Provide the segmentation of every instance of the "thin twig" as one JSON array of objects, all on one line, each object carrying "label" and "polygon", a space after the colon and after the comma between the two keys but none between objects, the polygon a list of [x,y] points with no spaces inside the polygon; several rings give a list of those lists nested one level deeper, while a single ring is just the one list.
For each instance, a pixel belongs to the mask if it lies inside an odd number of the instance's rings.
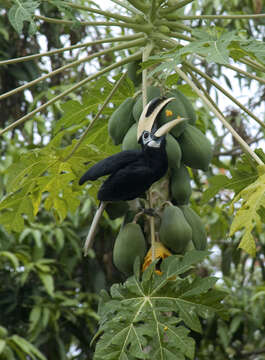
[{"label": "thin twig", "polygon": [[[236,146],[231,149],[231,150],[220,152],[216,152],[215,151],[214,156],[231,156],[237,154],[239,154],[239,152],[241,149],[241,147],[240,146]],[[264,138],[263,134],[262,136],[256,139],[252,139],[248,141],[246,141],[248,145],[259,142],[259,141],[264,139]]]},{"label": "thin twig", "polygon": [[109,94],[105,100],[102,106],[99,110],[96,115],[87,127],[86,129],[72,150],[63,160],[65,162],[71,158],[71,157],[79,147],[83,141],[90,129],[97,120],[101,114],[104,109],[107,105],[119,87],[121,83],[124,79],[127,73],[127,71],[125,71],[121,77],[114,86]]},{"label": "thin twig", "polygon": [[93,80],[102,75],[112,70],[130,62],[137,59],[141,56],[142,52],[141,50],[133,55],[127,57],[118,62],[111,65],[84,79],[55,97],[47,102],[26,115],[16,121],[2,130],[0,132],[0,136],[4,134],[6,132],[13,129],[26,121],[37,113],[44,110],[49,106],[56,102],[73,91],[82,86],[88,82]]},{"label": "thin twig", "polygon": [[249,146],[240,136],[226,120],[216,109],[206,97],[198,88],[189,78],[180,68],[176,67],[175,69],[181,78],[186,81],[202,100],[211,110],[223,124],[230,132],[233,136],[238,142],[241,146],[243,150],[249,154],[259,165],[264,165],[262,161],[256,154]]}]

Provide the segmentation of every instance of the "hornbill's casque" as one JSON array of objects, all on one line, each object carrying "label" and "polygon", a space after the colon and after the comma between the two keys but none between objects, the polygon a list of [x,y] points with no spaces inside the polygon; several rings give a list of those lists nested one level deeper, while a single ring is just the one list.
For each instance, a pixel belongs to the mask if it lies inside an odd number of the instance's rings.
[{"label": "hornbill's casque", "polygon": [[158,129],[154,123],[159,113],[173,98],[166,99],[164,98],[155,98],[148,103],[144,109],[139,120],[137,132],[137,138],[142,147],[142,150],[127,150],[113,155],[97,163],[88,170],[81,178],[79,182],[80,185],[89,180],[95,180],[102,176],[111,174],[103,183],[98,192],[98,199],[101,201],[99,207],[94,217],[85,243],[84,250],[85,255],[87,255],[88,248],[91,247],[97,225],[107,202],[112,201],[122,201],[131,200],[143,195],[153,183],[157,181],[166,174],[168,167],[168,161],[166,151],[166,142],[165,135],[178,123],[184,119],[182,118],[175,119],[164,125]]}]

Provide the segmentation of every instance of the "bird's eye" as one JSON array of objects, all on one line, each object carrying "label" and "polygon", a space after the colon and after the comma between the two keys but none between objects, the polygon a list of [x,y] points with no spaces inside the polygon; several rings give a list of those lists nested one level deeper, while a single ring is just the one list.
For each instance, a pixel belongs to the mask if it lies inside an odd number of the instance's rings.
[{"label": "bird's eye", "polygon": [[149,135],[148,134],[146,131],[143,135],[144,139],[147,139]]}]

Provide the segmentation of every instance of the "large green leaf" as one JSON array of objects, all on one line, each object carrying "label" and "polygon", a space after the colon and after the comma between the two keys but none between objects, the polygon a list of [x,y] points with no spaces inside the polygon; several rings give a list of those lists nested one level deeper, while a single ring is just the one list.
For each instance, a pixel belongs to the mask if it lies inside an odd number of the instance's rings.
[{"label": "large green leaf", "polygon": [[142,281],[137,274],[130,278],[123,284],[115,284],[111,289],[111,298],[103,291],[102,300],[99,311],[101,318],[99,332],[100,338],[96,347],[95,360],[101,359],[116,360],[135,358],[144,359],[152,358],[161,360],[174,359],[194,359],[195,342],[189,335],[189,329],[201,332],[199,317],[207,318],[211,314],[215,312],[223,315],[224,309],[220,303],[226,294],[217,290],[212,289],[217,278],[195,279],[187,276],[183,278],[184,274],[205,257],[209,253],[201,251],[190,251],[183,256],[171,256],[164,260],[161,267],[162,275],[157,275],[155,271],[155,264],[151,265],[143,274]]},{"label": "large green leaf", "polygon": [[[255,256],[256,251],[256,247],[254,237],[252,232],[256,225],[257,229],[261,228],[261,224],[262,224],[259,211],[261,211],[261,215],[265,206],[265,165],[257,167],[259,175],[256,181],[249,185],[240,192],[235,198],[232,203],[231,208],[236,211],[235,216],[231,225],[230,233],[231,237],[237,231],[243,229],[243,236],[239,245],[239,247],[243,249],[251,255]],[[241,200],[240,208],[236,210],[236,203]]]}]

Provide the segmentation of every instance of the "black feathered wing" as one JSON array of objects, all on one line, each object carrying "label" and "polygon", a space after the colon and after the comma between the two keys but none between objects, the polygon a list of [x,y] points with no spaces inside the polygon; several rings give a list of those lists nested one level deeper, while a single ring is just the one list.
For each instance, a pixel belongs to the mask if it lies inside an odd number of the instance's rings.
[{"label": "black feathered wing", "polygon": [[103,176],[117,172],[120,169],[124,167],[133,162],[137,161],[138,157],[141,156],[141,151],[137,150],[126,150],[119,153],[113,155],[99,162],[94,165],[81,177],[79,181],[79,185],[81,185],[85,182],[89,180],[95,180]]},{"label": "black feathered wing", "polygon": [[102,201],[122,201],[131,200],[143,195],[149,188],[157,179],[153,171],[145,162],[143,157],[139,157],[137,161],[131,163],[127,166],[121,168],[107,178],[100,188],[98,194],[98,199]]}]

